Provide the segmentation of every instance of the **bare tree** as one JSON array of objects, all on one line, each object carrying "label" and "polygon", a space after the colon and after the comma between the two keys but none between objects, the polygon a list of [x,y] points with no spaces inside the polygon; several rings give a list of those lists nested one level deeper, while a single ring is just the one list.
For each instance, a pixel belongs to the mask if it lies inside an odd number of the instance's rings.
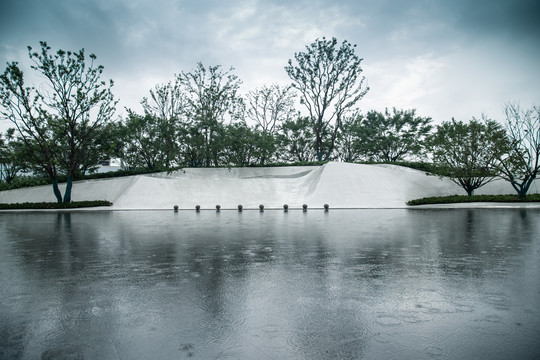
[{"label": "bare tree", "polygon": [[150,98],[144,97],[141,103],[145,113],[160,119],[179,119],[183,113],[185,105],[185,99],[178,76],[176,77],[174,82],[169,81],[167,84],[157,84],[154,89],[150,90]]},{"label": "bare tree", "polygon": [[507,131],[510,141],[509,148],[507,154],[499,159],[499,176],[509,182],[521,198],[525,197],[531,185],[538,175],[540,168],[540,106],[535,106],[527,110],[522,110],[518,104],[508,104],[505,106],[506,124]]},{"label": "bare tree", "polygon": [[294,100],[295,95],[291,90],[291,86],[283,88],[276,84],[274,84],[269,87],[264,86],[260,89],[249,92],[247,98],[247,105],[246,116],[256,123],[256,127],[268,134],[274,134],[279,124],[284,121],[292,119],[295,115]]}]

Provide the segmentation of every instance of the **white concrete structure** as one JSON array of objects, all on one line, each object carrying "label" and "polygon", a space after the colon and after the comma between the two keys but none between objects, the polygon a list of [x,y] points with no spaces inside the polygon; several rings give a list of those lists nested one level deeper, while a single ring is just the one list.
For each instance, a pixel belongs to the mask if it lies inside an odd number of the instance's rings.
[{"label": "white concrete structure", "polygon": [[[108,179],[78,181],[73,184],[72,201],[93,200],[107,200],[113,203],[112,210],[146,209],[172,209],[175,204],[181,209],[194,209],[197,204],[203,209],[213,209],[219,204],[222,209],[236,209],[240,203],[246,209],[257,209],[261,203],[267,209],[280,209],[287,203],[292,210],[306,204],[311,208],[322,208],[325,203],[332,208],[404,208],[408,200],[425,197],[458,194],[466,195],[464,190],[447,179],[428,175],[421,171],[393,165],[365,165],[333,162],[319,167],[222,168],[191,168],[169,174],[164,173]],[[37,187],[0,192],[0,203],[55,201],[51,186]],[[511,194],[515,192],[508,182],[497,180],[479,189],[477,194]],[[534,184],[530,192],[539,192]]]}]

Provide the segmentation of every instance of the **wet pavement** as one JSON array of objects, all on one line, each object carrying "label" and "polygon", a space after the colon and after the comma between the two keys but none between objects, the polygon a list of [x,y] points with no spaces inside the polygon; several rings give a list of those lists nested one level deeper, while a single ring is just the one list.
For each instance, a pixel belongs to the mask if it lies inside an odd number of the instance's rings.
[{"label": "wet pavement", "polygon": [[540,209],[497,209],[399,210],[297,211],[243,211],[200,211],[156,211],[33,213],[0,213],[0,359],[426,359],[536,359],[540,357]]}]

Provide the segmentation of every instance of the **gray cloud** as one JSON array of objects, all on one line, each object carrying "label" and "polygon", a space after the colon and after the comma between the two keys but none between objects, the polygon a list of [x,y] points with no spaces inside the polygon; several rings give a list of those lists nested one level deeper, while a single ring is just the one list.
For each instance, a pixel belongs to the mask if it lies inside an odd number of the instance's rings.
[{"label": "gray cloud", "polygon": [[25,61],[27,45],[37,46],[40,40],[46,40],[53,48],[74,49],[84,48],[98,56],[98,61],[105,66],[106,76],[116,80],[115,92],[121,99],[121,106],[135,107],[154,85],[172,79],[173,74],[191,70],[199,60],[208,65],[234,66],[244,85],[244,91],[273,82],[289,82],[283,69],[289,58],[316,38],[324,36],[347,40],[358,45],[357,52],[364,60],[364,70],[372,89],[362,103],[362,109],[392,107],[417,107],[420,113],[433,116],[437,120],[446,120],[453,116],[464,117],[479,116],[482,111],[498,114],[503,101],[520,99],[525,103],[534,102],[540,95],[538,61],[540,53],[540,22],[535,20],[540,12],[540,4],[535,0],[461,0],[449,1],[437,0],[381,1],[353,0],[334,1],[236,0],[232,1],[202,0],[196,2],[184,0],[98,0],[94,1],[34,0],[5,0],[0,3],[0,61]]}]

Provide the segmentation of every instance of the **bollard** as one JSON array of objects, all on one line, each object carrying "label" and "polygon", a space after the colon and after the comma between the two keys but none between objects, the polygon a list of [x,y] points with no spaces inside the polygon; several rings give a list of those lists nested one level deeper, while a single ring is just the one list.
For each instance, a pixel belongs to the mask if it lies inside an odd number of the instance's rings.
[{"label": "bollard", "polygon": [[174,205],[174,212],[177,213],[179,208],[179,206],[178,205]]},{"label": "bollard", "polygon": [[242,212],[243,208],[243,206],[242,205],[238,205],[238,211],[241,212]]},{"label": "bollard", "polygon": [[328,204],[324,204],[324,208],[326,212],[329,210],[329,205]]},{"label": "bollard", "polygon": [[196,205],[195,208],[196,212],[199,212],[200,210],[200,205]]},{"label": "bollard", "polygon": [[264,205],[260,204],[262,205],[259,205],[260,212],[263,212],[264,210]]},{"label": "bollard", "polygon": [[216,205],[216,211],[219,212],[220,212],[221,205],[220,207],[220,205]]},{"label": "bollard", "polygon": [[284,212],[288,212],[288,206],[289,208],[288,204],[284,204],[283,206]]},{"label": "bollard", "polygon": [[306,204],[303,204],[302,207],[304,212],[306,212],[308,207]]}]

